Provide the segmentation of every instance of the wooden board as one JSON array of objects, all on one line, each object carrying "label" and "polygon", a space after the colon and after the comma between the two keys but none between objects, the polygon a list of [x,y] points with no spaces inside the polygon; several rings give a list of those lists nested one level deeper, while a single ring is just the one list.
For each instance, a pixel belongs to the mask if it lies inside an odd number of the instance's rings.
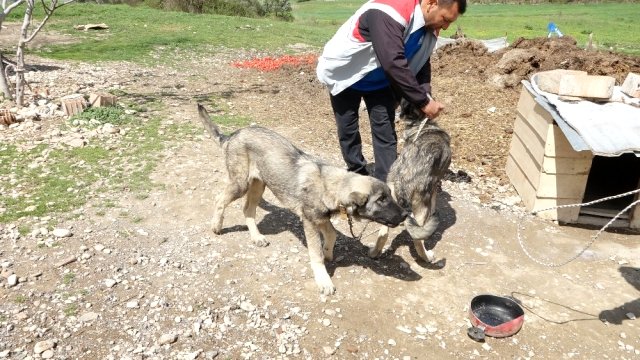
[{"label": "wooden board", "polygon": [[578,158],[592,158],[593,154],[587,150],[578,152],[574,150],[562,131],[557,125],[548,126],[548,132],[545,145],[544,155],[550,157]]},{"label": "wooden board", "polygon": [[559,87],[558,95],[565,96],[572,96],[593,99],[608,99],[612,96],[615,83],[615,78],[608,76],[578,75],[566,74],[561,77]]},{"label": "wooden board", "polygon": [[562,77],[566,75],[588,75],[588,73],[584,71],[576,70],[555,69],[553,70],[539,72],[535,74],[535,80],[536,84],[540,90],[555,94],[558,94],[560,89],[560,82]]},{"label": "wooden board", "polygon": [[505,171],[512,185],[513,185],[524,204],[526,209],[530,211],[535,205],[536,195],[536,191],[533,185],[529,181],[525,175],[511,155],[508,156]]},{"label": "wooden board", "polygon": [[622,91],[631,97],[640,98],[640,75],[633,73],[629,73],[625,79],[621,87]]},{"label": "wooden board", "polygon": [[[545,141],[539,137],[534,129],[526,119],[519,114],[517,114],[514,124],[513,138],[512,139],[517,137],[522,143],[527,152],[531,155],[532,159],[537,167],[541,167],[545,151]],[[548,134],[548,131],[544,132]]]},{"label": "wooden board", "polygon": [[592,157],[577,158],[549,157],[545,156],[543,159],[542,172],[553,174],[576,174],[585,175],[589,174],[592,162]]},{"label": "wooden board", "polygon": [[558,198],[583,198],[588,175],[575,175],[549,174],[541,173],[536,194],[537,194],[537,197]]},{"label": "wooden board", "polygon": [[532,128],[541,140],[543,144],[546,140],[548,126],[554,123],[553,117],[541,105],[537,103],[533,95],[524,87],[522,89],[517,108],[518,112],[521,116]]},{"label": "wooden board", "polygon": [[[630,220],[630,225],[629,223],[630,228],[639,229],[640,229],[640,203],[639,203],[629,212],[631,213]],[[633,201],[640,199],[640,193],[637,193],[634,198],[635,200]],[[640,189],[640,178],[638,184],[636,188]]]},{"label": "wooden board", "polygon": [[[557,220],[564,223],[574,223],[579,219],[581,206],[571,206],[564,208],[538,212],[537,215],[539,217],[551,220]],[[556,206],[580,204],[582,200],[578,199],[548,198],[537,198],[533,210],[538,211]]]}]

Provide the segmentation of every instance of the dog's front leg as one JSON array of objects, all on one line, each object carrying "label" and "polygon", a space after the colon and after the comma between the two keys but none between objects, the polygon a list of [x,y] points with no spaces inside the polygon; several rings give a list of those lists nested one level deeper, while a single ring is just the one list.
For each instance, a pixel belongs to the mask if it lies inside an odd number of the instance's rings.
[{"label": "dog's front leg", "polygon": [[381,254],[382,250],[386,243],[388,239],[389,227],[387,226],[382,226],[379,231],[375,246],[371,248],[369,252],[369,256],[372,258],[376,258]]},{"label": "dog's front leg", "polygon": [[303,219],[303,222],[310,260],[310,265],[313,272],[315,281],[319,288],[322,294],[327,295],[333,294],[335,292],[335,288],[324,264],[324,256],[321,238],[319,229],[311,222]]},{"label": "dog's front leg", "polygon": [[327,221],[326,223],[322,224],[319,228],[322,234],[323,240],[323,245],[324,261],[333,261],[334,255],[333,257],[333,252],[337,235],[336,231],[331,222]]}]

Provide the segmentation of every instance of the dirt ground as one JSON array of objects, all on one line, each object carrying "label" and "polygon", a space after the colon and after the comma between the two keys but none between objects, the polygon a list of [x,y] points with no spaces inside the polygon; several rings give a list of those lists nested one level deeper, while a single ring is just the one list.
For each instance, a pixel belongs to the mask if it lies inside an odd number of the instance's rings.
[{"label": "dirt ground", "polygon": [[[522,40],[493,55],[471,41],[441,48],[433,61],[434,96],[448,105],[438,122],[452,135],[454,158],[451,170],[467,172],[472,182],[444,181],[438,204],[441,227],[427,243],[439,260],[433,264],[420,263],[405,231],[393,229],[382,259],[369,259],[366,247],[373,244],[376,224],[355,223],[353,232],[362,239],[353,239],[346,218],[334,219],[339,233],[334,262],[327,264],[338,293],[327,298],[318,294],[309,265],[300,220],[267,193],[258,215],[259,227],[271,244],[261,249],[250,244],[239,201],[227,210],[223,234],[217,236],[209,230],[212,201],[226,176],[220,151],[204,133],[169,143],[151,180],[160,186],[143,199],[125,191],[101,194],[80,210],[78,219],[62,221],[56,226],[74,233],[53,248],[36,246],[43,233],[15,238],[15,225],[2,225],[0,259],[4,274],[15,273],[25,280],[12,287],[0,276],[0,358],[108,359],[274,359],[278,358],[429,359],[596,359],[640,359],[640,295],[640,235],[627,231],[606,231],[579,258],[562,267],[547,267],[538,262],[559,263],[582,251],[596,230],[525,217],[520,236],[517,227],[524,211],[517,205],[495,208],[494,202],[516,196],[504,173],[521,80],[537,71],[556,68],[579,69],[623,79],[629,71],[640,72],[640,60],[612,54],[580,50],[570,38]],[[217,113],[239,114],[285,135],[303,149],[338,165],[341,161],[328,97],[310,66],[291,66],[272,73],[234,67],[230,63],[267,54],[212,49],[209,55],[176,54],[182,66],[146,69],[130,64],[100,64],[100,71],[91,71],[92,64],[65,64],[34,58],[32,62],[59,66],[47,75],[60,89],[77,87],[81,92],[105,90],[116,83],[129,94],[161,96],[166,107],[154,114],[168,124],[198,124],[195,102],[212,97],[217,99]],[[515,336],[476,342],[467,337],[470,300],[485,293],[515,297],[525,310],[525,324]],[[115,205],[99,215],[96,203],[112,198]],[[363,127],[366,157],[372,158],[364,112]],[[55,265],[70,255],[78,260],[63,266]],[[317,53],[319,49],[297,46],[301,53]]]}]

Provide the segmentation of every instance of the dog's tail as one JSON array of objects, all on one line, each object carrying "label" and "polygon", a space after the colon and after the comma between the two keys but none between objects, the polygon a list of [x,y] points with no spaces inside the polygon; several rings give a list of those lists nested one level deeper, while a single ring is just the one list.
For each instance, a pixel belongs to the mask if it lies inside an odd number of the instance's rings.
[{"label": "dog's tail", "polygon": [[425,240],[429,238],[435,231],[439,225],[439,221],[436,215],[431,215],[427,221],[424,226],[420,226],[412,216],[407,217],[404,224],[407,231],[413,240]]},{"label": "dog's tail", "polygon": [[217,143],[219,145],[223,144],[228,138],[228,136],[222,133],[220,129],[212,120],[204,106],[198,103],[198,110],[199,116],[205,128],[212,136]]}]

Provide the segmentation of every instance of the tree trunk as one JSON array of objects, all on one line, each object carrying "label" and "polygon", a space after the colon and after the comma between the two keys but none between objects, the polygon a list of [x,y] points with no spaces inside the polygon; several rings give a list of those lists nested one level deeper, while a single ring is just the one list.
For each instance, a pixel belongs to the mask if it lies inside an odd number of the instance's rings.
[{"label": "tree trunk", "polygon": [[4,64],[2,61],[1,54],[0,56],[0,91],[4,97],[5,99],[12,100],[13,98],[8,84],[8,80],[6,76],[5,75],[5,69]]},{"label": "tree trunk", "polygon": [[[0,53],[0,91],[6,100],[7,99],[12,100],[13,98],[9,86],[9,82],[5,74],[5,69],[4,64],[2,61],[2,56]],[[1,32],[2,24],[7,15],[3,12],[8,10],[4,8],[0,15],[0,30]]]},{"label": "tree trunk", "polygon": [[24,88],[25,84],[24,75],[25,70],[24,65],[24,49],[29,38],[28,29],[31,22],[35,0],[27,0],[25,12],[16,54],[16,86],[15,91],[16,93],[15,98],[17,107],[22,107],[24,103]]}]

